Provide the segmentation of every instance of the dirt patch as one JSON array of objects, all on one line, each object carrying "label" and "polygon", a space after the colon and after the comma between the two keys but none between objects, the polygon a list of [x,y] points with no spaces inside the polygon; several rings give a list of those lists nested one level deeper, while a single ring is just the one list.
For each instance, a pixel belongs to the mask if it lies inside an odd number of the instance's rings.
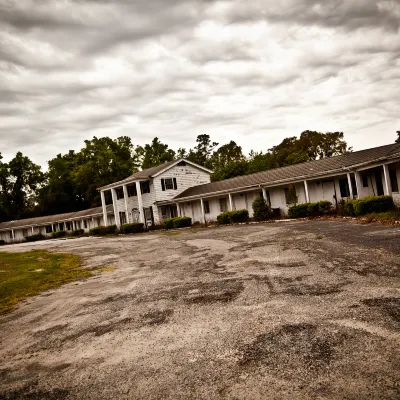
[{"label": "dirt patch", "polygon": [[263,364],[275,370],[286,374],[299,369],[303,369],[309,371],[317,371],[328,367],[336,356],[336,350],[348,336],[345,332],[338,331],[334,332],[324,329],[312,324],[302,323],[304,324],[292,324],[284,325],[274,331],[263,334],[257,336],[255,340],[241,349],[242,354],[239,361],[239,365]]},{"label": "dirt patch", "polygon": [[221,302],[223,303],[230,302],[236,299],[243,290],[244,286],[242,282],[229,281],[225,283],[223,282],[216,283],[202,289],[196,289],[191,291],[184,299],[185,302],[189,304],[203,304]]},{"label": "dirt patch", "polygon": [[365,299],[361,302],[369,307],[375,307],[379,309],[383,313],[389,317],[396,322],[400,323],[400,298],[388,297],[390,298],[375,298]]},{"label": "dirt patch", "polygon": [[68,398],[69,392],[68,390],[59,388],[55,388],[47,391],[33,388],[30,386],[24,386],[23,388],[17,389],[12,390],[5,393],[0,393],[0,400],[63,400]]},{"label": "dirt patch", "polygon": [[169,318],[173,314],[173,310],[169,309],[165,309],[167,310],[150,310],[150,311],[146,313],[141,315],[143,324],[146,325],[157,325],[161,324],[166,323],[168,322]]}]

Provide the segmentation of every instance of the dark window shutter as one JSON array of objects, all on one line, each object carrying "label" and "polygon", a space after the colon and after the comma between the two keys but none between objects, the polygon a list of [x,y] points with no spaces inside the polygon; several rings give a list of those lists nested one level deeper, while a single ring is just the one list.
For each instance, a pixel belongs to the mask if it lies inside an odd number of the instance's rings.
[{"label": "dark window shutter", "polygon": [[161,179],[162,192],[163,191],[165,191],[165,184],[164,179]]},{"label": "dark window shutter", "polygon": [[177,182],[176,178],[173,178],[173,182],[174,190],[178,189],[177,188]]}]

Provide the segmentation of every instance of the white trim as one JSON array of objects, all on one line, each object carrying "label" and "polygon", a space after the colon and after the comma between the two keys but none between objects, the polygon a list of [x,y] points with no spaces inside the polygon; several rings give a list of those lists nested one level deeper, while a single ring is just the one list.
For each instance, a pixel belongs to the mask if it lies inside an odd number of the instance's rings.
[{"label": "white trim", "polygon": [[183,161],[191,165],[209,173],[213,173],[213,171],[206,168],[188,160],[181,158],[174,163],[168,166],[164,169],[151,176],[151,178],[157,177],[159,175],[167,171],[178,164],[179,163]]}]

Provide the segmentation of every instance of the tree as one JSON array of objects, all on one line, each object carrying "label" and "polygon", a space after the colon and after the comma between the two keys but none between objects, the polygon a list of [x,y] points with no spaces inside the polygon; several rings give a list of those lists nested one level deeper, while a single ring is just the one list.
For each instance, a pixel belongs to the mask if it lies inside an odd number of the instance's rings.
[{"label": "tree", "polygon": [[211,142],[210,136],[206,134],[201,134],[203,135],[198,135],[196,140],[197,144],[194,149],[190,149],[187,159],[199,165],[206,166],[209,159],[214,149],[214,148],[218,146],[218,142]]},{"label": "tree", "polygon": [[285,189],[285,197],[287,206],[289,207],[297,205],[298,201],[298,197],[296,193],[296,189],[294,185],[289,185],[289,187]]},{"label": "tree", "polygon": [[14,158],[8,163],[2,163],[0,158],[0,219],[16,219],[31,216],[37,203],[37,193],[44,180],[44,176],[40,166],[33,163],[29,158],[18,152]]},{"label": "tree", "polygon": [[400,131],[397,131],[397,136],[398,134],[397,140],[396,138],[395,143],[400,143]]},{"label": "tree", "polygon": [[261,152],[255,152],[252,150],[249,155],[248,160],[247,173],[249,174],[264,171],[272,168],[272,157],[270,152],[265,153]]},{"label": "tree", "polygon": [[272,213],[271,209],[268,205],[263,196],[257,196],[254,200],[252,204],[252,207],[254,212],[253,216],[256,221],[264,221],[272,217]]},{"label": "tree", "polygon": [[175,156],[175,151],[169,148],[169,146],[159,141],[159,139],[155,136],[151,144],[147,144],[143,147],[138,146],[136,152],[141,160],[141,168],[146,169],[163,163],[174,160]]}]

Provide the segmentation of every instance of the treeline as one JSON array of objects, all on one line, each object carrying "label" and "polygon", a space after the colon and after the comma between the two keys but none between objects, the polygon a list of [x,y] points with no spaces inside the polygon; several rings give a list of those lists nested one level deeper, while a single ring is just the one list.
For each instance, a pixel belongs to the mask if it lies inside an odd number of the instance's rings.
[{"label": "treeline", "polygon": [[4,163],[0,154],[0,221],[75,211],[100,205],[100,196],[96,188],[125,178],[140,169],[145,169],[165,162],[184,157],[196,163],[213,170],[212,179],[215,181],[262,171],[291,164],[342,154],[351,151],[344,139],[342,132],[333,132],[323,133],[312,131],[305,131],[298,137],[290,137],[265,152],[256,150],[247,155],[243,153],[242,147],[233,141],[222,145],[212,141],[208,134],[199,135],[193,148],[187,149],[181,148],[175,151],[156,137],[151,143],[144,146],[135,146],[130,137],[125,136],[114,139],[107,137],[85,140],[85,146],[78,152],[71,150],[65,154],[59,154],[48,162],[48,172],[43,172],[40,166],[35,164],[20,152],[8,163]]}]

